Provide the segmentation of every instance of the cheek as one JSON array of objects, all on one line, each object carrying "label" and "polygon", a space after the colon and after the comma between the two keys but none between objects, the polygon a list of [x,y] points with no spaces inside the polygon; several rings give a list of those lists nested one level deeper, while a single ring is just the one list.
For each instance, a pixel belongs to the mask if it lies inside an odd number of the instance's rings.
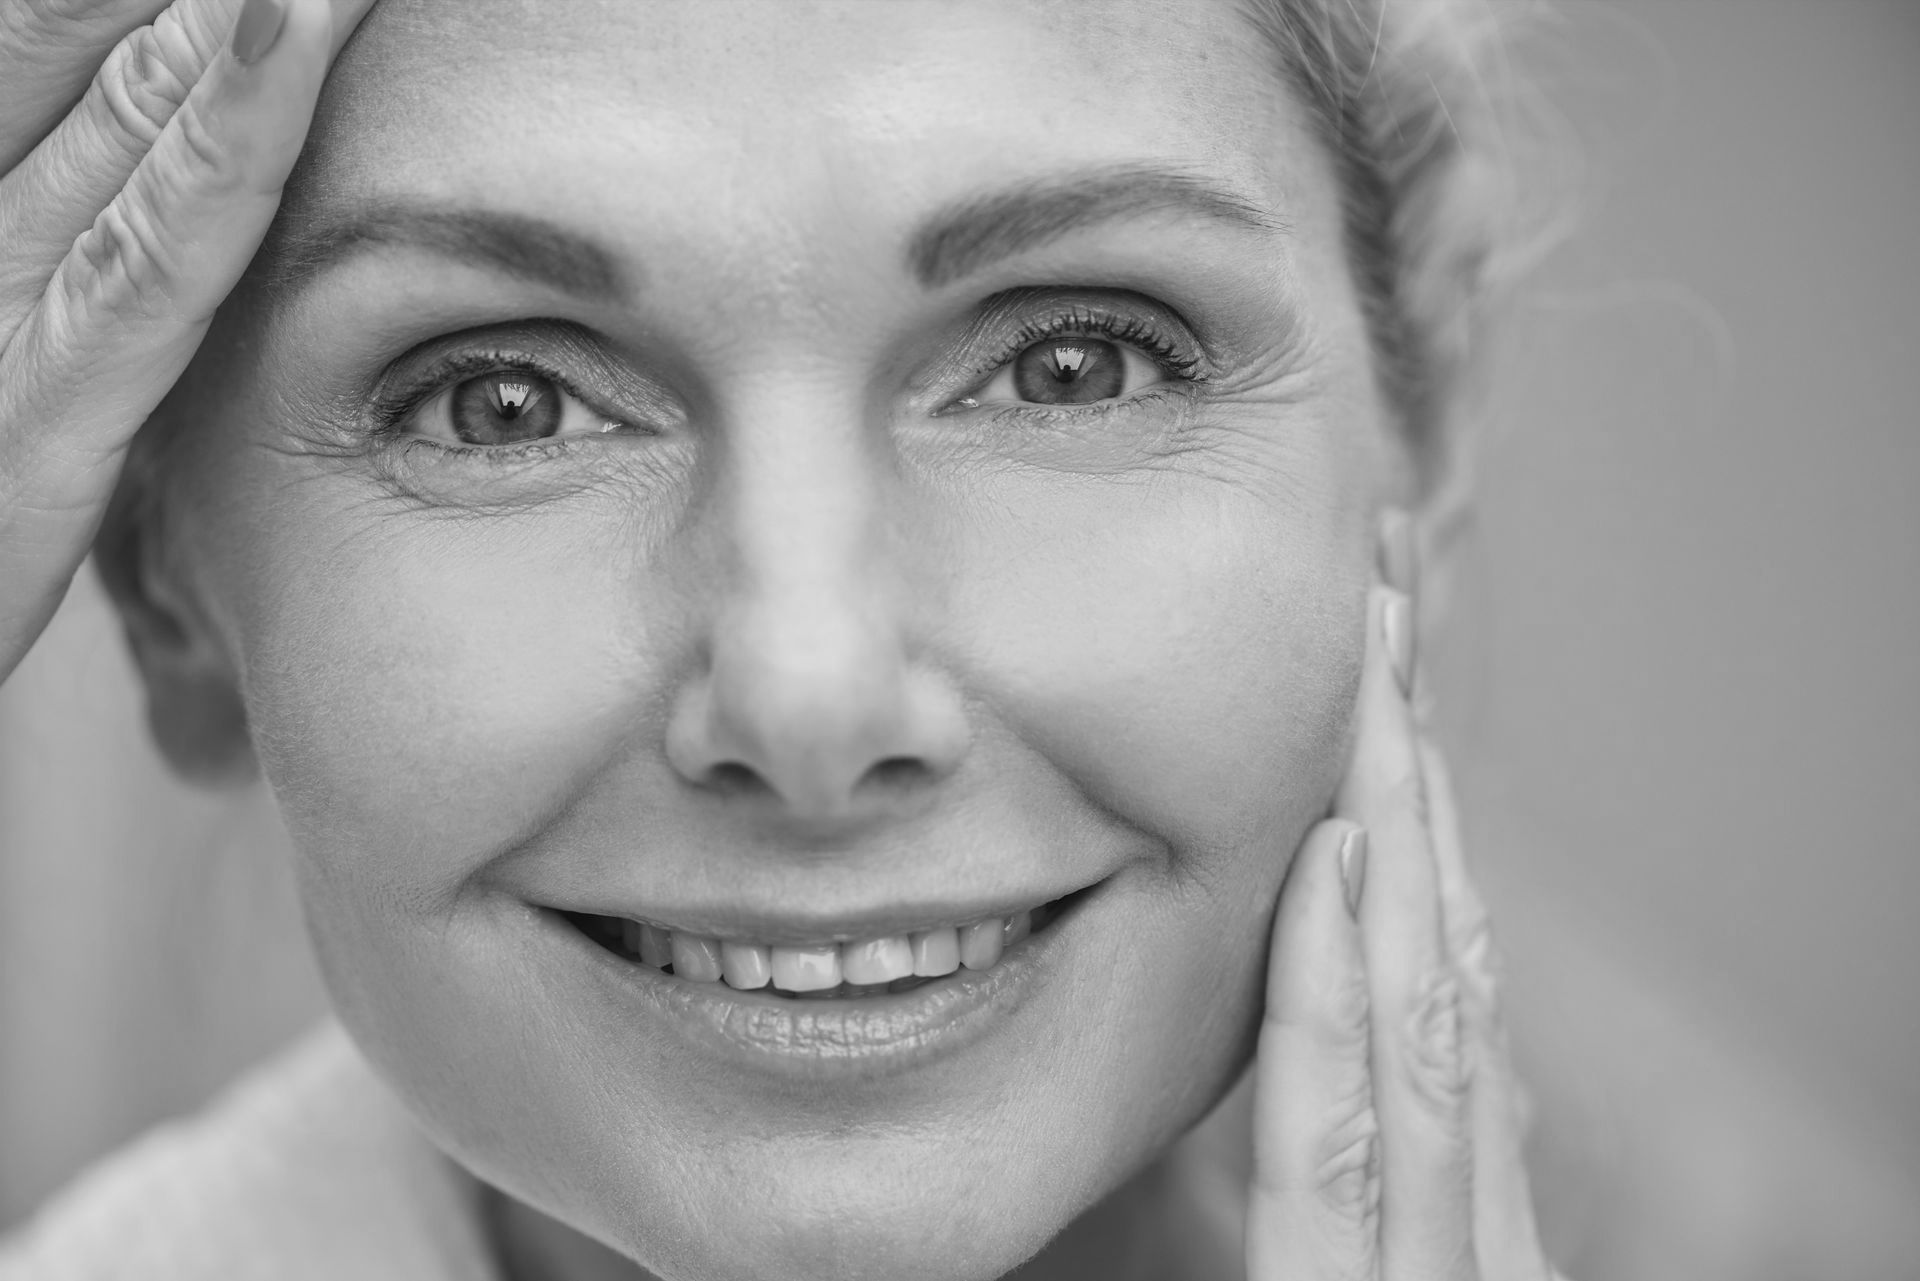
[{"label": "cheek", "polygon": [[1298,831],[1324,804],[1336,782],[1361,663],[1368,495],[1345,486],[1337,447],[1314,447],[1286,458],[1287,480],[1264,486],[1182,474],[1113,484],[1046,484],[1047,494],[999,496],[1018,511],[1050,513],[1044,523],[986,538],[976,559],[987,571],[954,615],[966,621],[969,648],[1019,732],[1106,807],[1166,841],[1180,858],[1221,856]]},{"label": "cheek", "polygon": [[341,513],[281,523],[245,571],[256,583],[237,621],[245,661],[244,692],[261,760],[302,850],[361,883],[413,901],[450,895],[472,870],[546,826],[615,754],[632,727],[631,655],[650,646],[643,622],[609,606],[623,597],[603,550],[576,546],[502,522],[436,517],[366,523],[348,540],[315,538],[316,531],[349,527]]},{"label": "cheek", "polygon": [[1263,450],[1256,466],[1098,481],[1032,475],[1003,482],[993,508],[1023,513],[1021,524],[981,524],[965,557],[973,577],[950,613],[984,697],[1048,766],[1065,774],[1089,801],[1150,837],[1159,857],[1128,872],[1128,907],[1119,927],[1097,944],[1103,983],[1085,993],[1083,1038],[1073,1043],[1098,1100],[1079,1133],[1098,1134],[1117,1097],[1167,1129],[1127,1133],[1146,1150],[1204,1114],[1246,1060],[1258,1015],[1272,907],[1298,841],[1326,811],[1343,768],[1364,650],[1365,599],[1371,564],[1368,440],[1329,425],[1297,424],[1287,444]]}]

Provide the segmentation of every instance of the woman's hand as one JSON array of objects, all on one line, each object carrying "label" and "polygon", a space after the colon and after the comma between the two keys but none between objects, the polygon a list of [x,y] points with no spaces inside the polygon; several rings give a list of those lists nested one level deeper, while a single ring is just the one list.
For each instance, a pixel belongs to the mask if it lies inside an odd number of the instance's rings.
[{"label": "woman's hand", "polygon": [[326,67],[373,0],[0,0],[0,680],[12,672],[53,614],[89,548],[133,436],[179,376],[264,236],[307,130]]},{"label": "woman's hand", "polygon": [[1498,1011],[1485,913],[1464,869],[1448,780],[1438,754],[1423,740],[1409,705],[1413,662],[1407,559],[1387,538],[1386,571],[1398,584],[1375,586],[1369,602],[1368,658],[1360,692],[1356,749],[1333,816],[1313,829],[1289,872],[1275,924],[1255,1086],[1255,1162],[1246,1245],[1249,1281],[1380,1278],[1384,1281],[1539,1281],[1556,1276],[1539,1247],[1521,1148],[1520,1104]]}]

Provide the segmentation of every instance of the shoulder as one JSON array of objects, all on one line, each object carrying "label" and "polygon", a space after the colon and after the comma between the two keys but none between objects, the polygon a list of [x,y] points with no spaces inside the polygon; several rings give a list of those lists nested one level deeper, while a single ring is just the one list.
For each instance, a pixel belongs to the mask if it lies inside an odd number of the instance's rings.
[{"label": "shoulder", "polygon": [[200,1115],[161,1127],[92,1168],[44,1207],[19,1235],[0,1244],[0,1281],[185,1281],[189,1278],[386,1281],[491,1281],[494,1276],[479,1219],[479,1186],[429,1143],[336,1026],[329,1023],[242,1080]]}]

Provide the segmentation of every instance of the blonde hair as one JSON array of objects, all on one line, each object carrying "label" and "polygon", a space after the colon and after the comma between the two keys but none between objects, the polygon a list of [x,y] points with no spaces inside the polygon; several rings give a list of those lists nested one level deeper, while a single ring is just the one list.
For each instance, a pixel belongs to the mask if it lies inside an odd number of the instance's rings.
[{"label": "blonde hair", "polygon": [[1423,490],[1444,483],[1456,469],[1457,423],[1464,410],[1463,386],[1482,352],[1489,314],[1522,250],[1510,132],[1516,85],[1504,62],[1515,25],[1536,6],[1512,0],[1242,0],[1244,12],[1277,55],[1283,75],[1307,108],[1340,182],[1347,252],[1373,345],[1380,390],[1409,443]]}]

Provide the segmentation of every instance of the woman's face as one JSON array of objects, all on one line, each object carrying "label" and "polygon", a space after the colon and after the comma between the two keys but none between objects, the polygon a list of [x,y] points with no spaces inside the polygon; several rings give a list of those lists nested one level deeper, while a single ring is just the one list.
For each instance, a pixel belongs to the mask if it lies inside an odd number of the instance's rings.
[{"label": "woman's face", "polygon": [[[1265,46],[1229,3],[723,3],[549,5],[385,0],[338,66],[308,160],[252,293],[228,305],[187,388],[196,413],[173,459],[174,535],[207,631],[234,667],[257,754],[287,814],[310,928],[344,1023],[443,1146],[509,1193],[673,1276],[994,1276],[1019,1262],[1206,1112],[1249,1054],[1272,904],[1293,849],[1336,785],[1360,654],[1371,517],[1392,462],[1341,244],[1334,182]],[[995,963],[901,990],[814,1000],[700,980],[703,938],[746,976],[759,953],[794,987],[838,945],[929,932],[926,968],[941,969],[942,930],[1072,897],[1066,910]],[[625,956],[609,917],[673,930],[677,973]]]}]

